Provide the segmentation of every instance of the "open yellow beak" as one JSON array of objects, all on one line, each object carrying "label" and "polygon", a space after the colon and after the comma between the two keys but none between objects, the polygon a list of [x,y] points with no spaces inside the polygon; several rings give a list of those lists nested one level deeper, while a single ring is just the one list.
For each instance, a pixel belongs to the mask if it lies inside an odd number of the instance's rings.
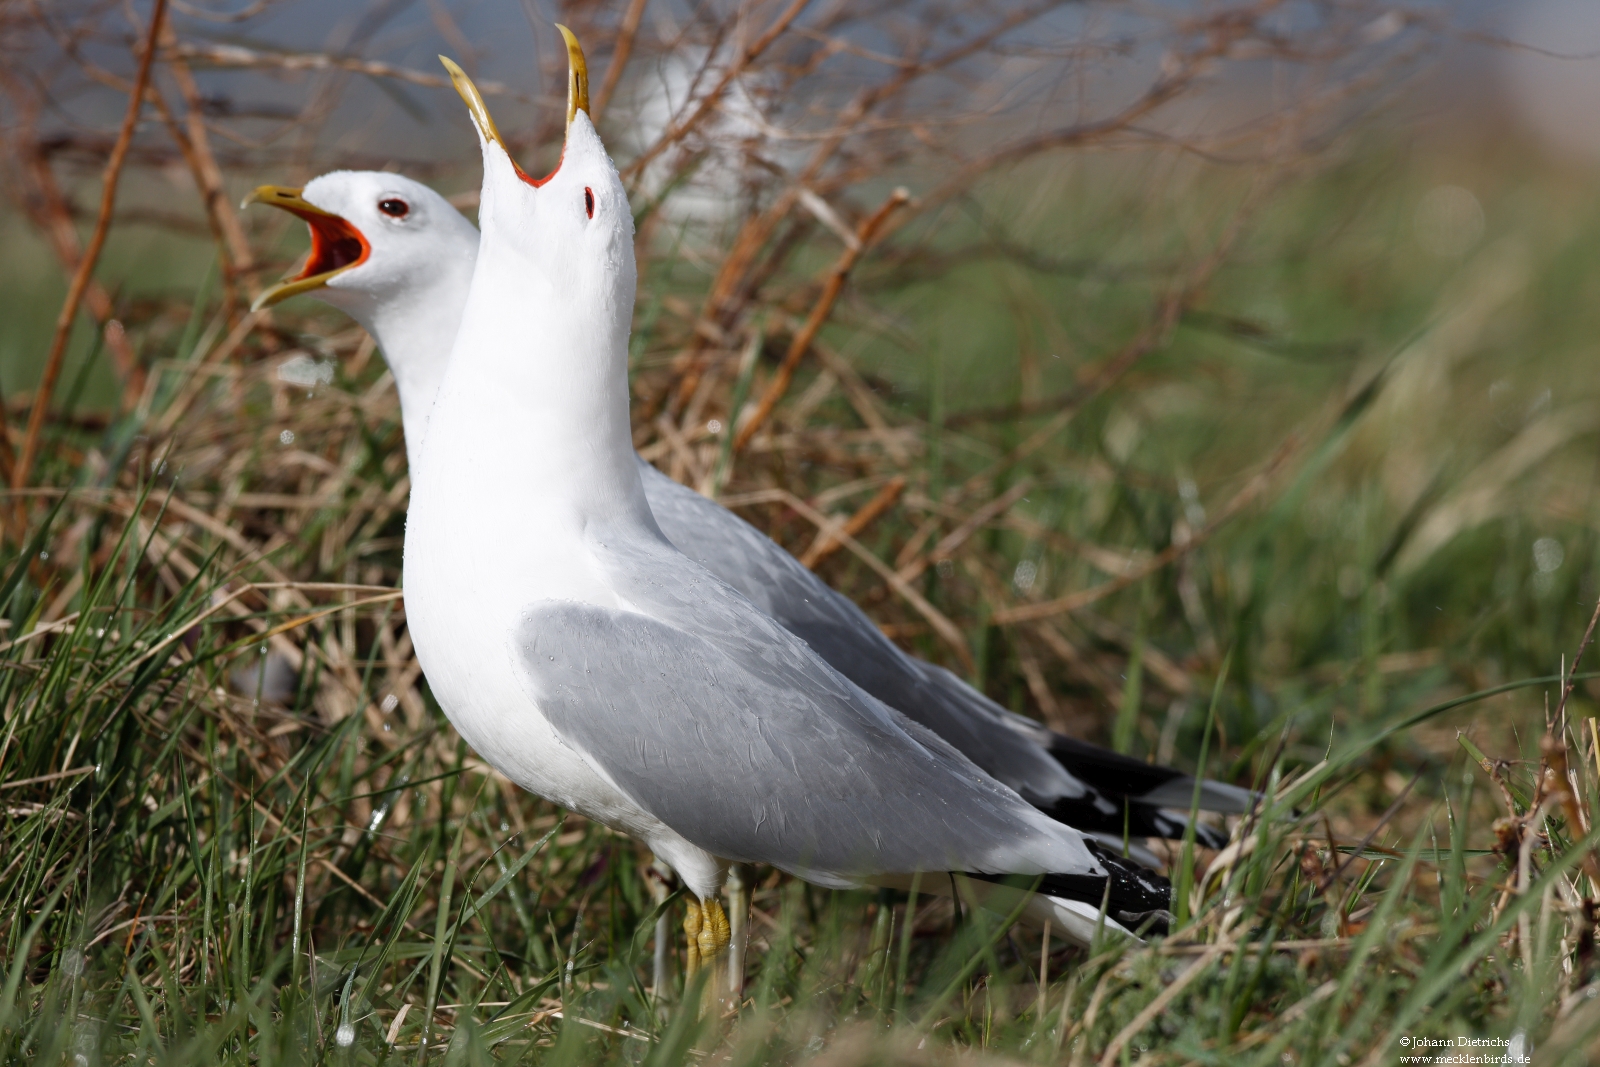
[{"label": "open yellow beak", "polygon": [[[449,58],[441,55],[440,59],[484,139],[498,145],[510,155],[509,149],[499,132],[481,93],[461,67]],[[585,56],[577,38],[565,25],[556,24],[566,44],[569,62],[567,115],[566,122],[569,127],[579,111],[590,112],[588,71]]]},{"label": "open yellow beak", "polygon": [[262,203],[287,211],[308,223],[311,239],[311,251],[300,271],[265,289],[252,304],[252,311],[274,305],[289,297],[325,286],[332,278],[365,262],[371,250],[369,242],[359,230],[342,217],[318,207],[302,198],[302,188],[262,185],[247,195],[241,203],[241,209],[253,203]]}]

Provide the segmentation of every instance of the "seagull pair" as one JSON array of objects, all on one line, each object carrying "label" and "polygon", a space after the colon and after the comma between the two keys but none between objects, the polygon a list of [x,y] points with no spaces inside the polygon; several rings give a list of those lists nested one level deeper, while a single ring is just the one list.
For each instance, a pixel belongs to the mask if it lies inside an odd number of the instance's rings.
[{"label": "seagull pair", "polygon": [[[1057,820],[1102,837],[1119,849],[1127,839],[1182,836],[1187,819],[1162,807],[1189,808],[1196,781],[1172,768],[1156,766],[1059,734],[1001,707],[950,672],[910,656],[889,640],[853,602],[836,592],[764,534],[725,508],[676,482],[640,458],[636,463],[651,510],[669,540],[806,642],[832,666],[873,695],[932,729],[985,770]],[[371,333],[395,377],[410,466],[417,467],[425,427],[460,323],[478,252],[479,232],[447,200],[425,185],[393,173],[337,171],[317,178],[303,188],[261,186],[246,199],[284,209],[308,222],[312,249],[300,272],[263,292],[257,306],[273,305],[296,294],[309,293],[351,314]],[[1208,780],[1201,783],[1200,808],[1234,814],[1248,808],[1249,792]],[[1196,826],[1200,843],[1219,848],[1225,841],[1213,828]]]},{"label": "seagull pair", "polygon": [[[1159,805],[1189,806],[1194,780],[1066,739],[1001,709],[951,675],[900,653],[860,611],[741,519],[654,471],[631,450],[625,364],[635,285],[631,218],[624,190],[587,115],[581,52],[568,36],[573,69],[566,143],[557,171],[538,181],[516,166],[470,80],[451,70],[476,122],[485,163],[480,235],[433,191],[395,175],[332,173],[299,191],[263,187],[254,197],[295,212],[311,225],[313,252],[300,274],[268,292],[265,301],[311,290],[352,314],[372,331],[397,378],[414,485],[406,545],[407,610],[415,645],[439,702],[469,742],[516,783],[647,842],[716,917],[714,896],[730,862],[766,862],[823,885],[906,885],[919,874],[949,872],[978,878],[966,891],[979,901],[1008,908],[1019,892],[995,883],[1022,874],[1042,891],[1025,906],[1080,941],[1091,936],[1101,905],[1129,924],[1166,907],[1165,886],[1088,844],[1063,822],[1113,836],[1177,835],[1184,824]],[[1245,791],[1203,782],[1202,806],[1237,812],[1249,802]]]}]

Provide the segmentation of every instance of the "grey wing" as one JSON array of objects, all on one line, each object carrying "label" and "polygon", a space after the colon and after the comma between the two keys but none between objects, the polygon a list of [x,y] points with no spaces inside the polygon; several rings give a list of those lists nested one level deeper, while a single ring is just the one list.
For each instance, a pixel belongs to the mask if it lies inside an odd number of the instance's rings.
[{"label": "grey wing", "polygon": [[808,643],[829,664],[867,692],[933,730],[983,769],[1033,802],[1047,807],[1060,799],[1081,799],[1089,791],[1032,739],[1006,727],[1003,710],[958,681],[955,688],[892,643],[853,602],[833,590],[767,536],[724,507],[679,484],[640,459],[641,475],[652,512],[664,534],[678,549],[744,595],[761,610]]},{"label": "grey wing", "polygon": [[[675,598],[670,595],[647,604],[651,615],[549,601],[527,610],[517,633],[517,653],[540,707],[560,736],[648,812],[696,845],[725,859],[765,863],[833,884],[925,869],[992,873],[1102,873],[1075,832],[1051,822],[934,738],[913,736],[908,724],[827,667],[801,643],[708,576],[687,594],[696,603],[691,626],[657,617]],[[678,586],[656,570],[648,584]]]},{"label": "grey wing", "polygon": [[[1003,708],[947,670],[914,659],[883,635],[859,607],[830,587],[776,543],[734,513],[673,480],[640,459],[640,471],[649,504],[662,531],[675,546],[750,599],[760,609],[807,642],[829,664],[867,692],[933,730],[989,773],[1041,808],[1079,829],[1101,828],[1160,836],[1182,835],[1183,819],[1150,811],[1126,813],[1124,800],[1143,806],[1190,807],[1195,779],[1175,769],[1134,761],[1115,752],[1067,737]],[[1250,791],[1206,779],[1201,785],[1200,808],[1234,814],[1248,810],[1255,796]]]}]

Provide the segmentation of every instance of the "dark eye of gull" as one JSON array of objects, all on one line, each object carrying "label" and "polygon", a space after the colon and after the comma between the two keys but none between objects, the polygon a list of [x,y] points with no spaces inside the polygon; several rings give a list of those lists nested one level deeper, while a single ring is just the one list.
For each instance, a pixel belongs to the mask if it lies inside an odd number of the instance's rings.
[{"label": "dark eye of gull", "polygon": [[584,194],[586,213],[587,217],[591,219],[594,217],[595,203],[591,187],[585,187]]},{"label": "dark eye of gull", "polygon": [[386,198],[378,202],[378,209],[385,215],[398,219],[406,217],[410,209],[407,202],[398,198]]}]

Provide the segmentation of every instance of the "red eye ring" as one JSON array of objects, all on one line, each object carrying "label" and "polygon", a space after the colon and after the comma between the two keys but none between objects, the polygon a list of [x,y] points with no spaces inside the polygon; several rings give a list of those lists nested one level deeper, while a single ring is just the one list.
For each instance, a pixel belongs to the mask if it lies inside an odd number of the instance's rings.
[{"label": "red eye ring", "polygon": [[378,208],[383,214],[396,219],[404,218],[409,214],[410,208],[408,203],[402,199],[391,197],[386,197],[378,202]]},{"label": "red eye ring", "polygon": [[595,200],[591,187],[585,187],[584,192],[585,207],[587,217],[591,219],[594,217],[595,205]]}]

